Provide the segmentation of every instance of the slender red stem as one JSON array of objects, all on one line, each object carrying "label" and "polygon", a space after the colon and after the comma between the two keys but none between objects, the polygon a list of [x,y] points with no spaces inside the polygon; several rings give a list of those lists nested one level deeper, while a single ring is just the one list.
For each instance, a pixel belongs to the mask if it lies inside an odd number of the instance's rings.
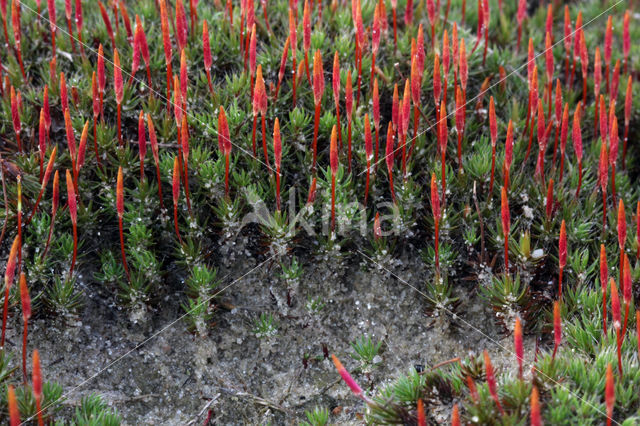
[{"label": "slender red stem", "polygon": [[27,348],[28,326],[28,320],[25,320],[23,328],[22,351],[22,361],[23,379],[25,384],[28,383],[27,368]]},{"label": "slender red stem", "polygon": [[622,367],[621,350],[622,342],[622,338],[619,327],[616,331],[617,343],[617,348],[618,368],[620,376],[622,376],[622,371],[623,373]]},{"label": "slender red stem", "polygon": [[123,231],[123,220],[121,216],[119,216],[118,219],[119,230],[120,242],[121,254],[123,265],[127,278],[127,279],[130,283],[131,280],[129,270],[127,264],[126,256],[125,251],[125,247]]},{"label": "slender red stem", "polygon": [[5,339],[6,327],[7,320],[8,316],[8,312],[9,292],[9,286],[5,286],[5,294],[3,310],[3,315],[2,332],[1,337],[0,348],[4,348]]},{"label": "slender red stem", "polygon": [[280,173],[280,168],[281,167],[277,166],[276,175],[276,207],[277,211],[281,211],[281,206],[280,187],[280,178],[281,180]]},{"label": "slender red stem", "polygon": [[121,105],[119,102],[117,105],[117,134],[120,148],[121,147],[123,146],[123,142],[121,130]]},{"label": "slender red stem", "polygon": [[366,179],[365,189],[364,200],[364,205],[366,208],[369,189],[370,175],[370,164],[371,162],[369,158],[367,160]]},{"label": "slender red stem", "polygon": [[348,170],[350,173],[351,169],[352,147],[352,120],[348,120],[348,133],[347,137],[348,163]]},{"label": "slender red stem", "polygon": [[315,105],[314,129],[313,139],[312,146],[313,155],[312,166],[312,170],[314,173],[316,169],[317,151],[317,139],[319,127],[319,122],[321,110],[321,102]]},{"label": "slender red stem", "polygon": [[228,154],[226,155],[225,156],[225,195],[228,199],[229,197],[229,154]]},{"label": "slender red stem", "polygon": [[615,162],[611,165],[612,171],[611,176],[612,182],[611,180],[612,190],[612,197],[614,205],[615,205],[617,196],[616,191],[616,181],[615,177],[616,175],[616,171]]},{"label": "slender red stem", "polygon": [[603,334],[606,339],[607,331],[607,298],[606,283],[603,289]]},{"label": "slender red stem", "polygon": [[439,220],[437,217],[435,220],[435,263],[436,269],[439,273],[440,270],[439,257]]},{"label": "slender red stem", "polygon": [[308,62],[308,50],[304,52],[304,60],[305,72],[308,80],[309,86],[312,86],[312,82],[311,80]]},{"label": "slender red stem", "polygon": [[182,239],[180,235],[178,224],[178,208],[177,203],[174,203],[173,211],[174,213],[174,225],[176,234],[181,245],[183,245],[183,243]]},{"label": "slender red stem", "polygon": [[606,213],[607,207],[606,198],[607,194],[606,191],[601,191],[602,193],[603,214],[603,232],[606,226]]},{"label": "slender red stem", "polygon": [[252,133],[252,150],[254,158],[256,158],[256,131],[258,115],[254,114],[253,118]]},{"label": "slender red stem", "polygon": [[491,172],[490,183],[489,194],[493,194],[494,179],[495,167],[496,147],[494,144],[492,147],[492,157]]},{"label": "slender red stem", "polygon": [[209,69],[206,69],[207,82],[208,82],[209,89],[212,95],[214,94],[214,91],[211,78],[211,74]]},{"label": "slender red stem", "polygon": [[261,125],[262,137],[263,149],[265,160],[266,165],[269,170],[269,174],[270,173],[272,172],[271,167],[269,162],[269,158],[267,149],[266,136],[266,128],[265,115],[261,113]]},{"label": "slender red stem", "polygon": [[51,219],[50,227],[45,247],[41,258],[43,261],[45,257],[49,248],[54,226],[56,216],[55,212],[54,212]]},{"label": "slender red stem", "polygon": [[97,125],[96,120],[97,122],[97,117],[94,117],[93,124],[93,130],[94,148],[97,164],[100,170],[102,170],[102,166],[98,150],[97,137]]},{"label": "slender red stem", "polygon": [[562,298],[563,278],[563,272],[564,268],[560,266],[559,271],[558,291],[558,299],[561,300]]},{"label": "slender red stem", "polygon": [[73,30],[72,26],[71,19],[68,18],[67,20],[67,24],[69,36],[70,43],[71,45],[72,51],[74,54],[76,53],[75,44],[73,36]]},{"label": "slender red stem", "polygon": [[363,48],[361,45],[358,50],[357,60],[358,62],[358,70],[357,83],[356,104],[356,108],[358,107],[360,99],[361,92],[362,70],[362,64]]},{"label": "slender red stem", "polygon": [[73,250],[72,261],[69,272],[69,279],[71,279],[76,261],[77,255],[77,247],[78,243],[77,238],[77,223],[73,222],[75,223],[72,223],[73,233]]},{"label": "slender red stem", "polygon": [[332,173],[331,195],[331,231],[333,232],[335,228],[335,175],[336,174]]}]

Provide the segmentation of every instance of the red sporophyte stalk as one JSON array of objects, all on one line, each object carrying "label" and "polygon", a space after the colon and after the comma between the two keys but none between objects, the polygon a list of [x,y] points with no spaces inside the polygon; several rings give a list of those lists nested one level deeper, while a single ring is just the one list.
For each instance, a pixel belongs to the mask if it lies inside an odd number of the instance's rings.
[{"label": "red sporophyte stalk", "polygon": [[523,380],[523,361],[524,359],[522,326],[521,321],[519,316],[517,316],[515,321],[514,332],[514,345],[515,353],[518,365],[518,376],[520,380]]},{"label": "red sporophyte stalk", "polygon": [[548,109],[549,116],[551,115],[552,107],[552,93],[553,95],[552,86],[553,82],[554,62],[553,50],[552,45],[551,38],[551,34],[547,31],[545,39],[545,68],[547,83]]},{"label": "red sporophyte stalk", "polygon": [[548,132],[552,123],[550,121],[548,129],[545,124],[544,110],[542,100],[538,99],[537,127],[538,153],[535,172],[534,175],[544,182],[544,155],[546,150],[548,138]]},{"label": "red sporophyte stalk", "polygon": [[342,147],[342,137],[341,133],[340,112],[339,102],[340,92],[340,67],[339,56],[338,51],[335,51],[334,56],[332,72],[332,88],[336,113],[336,120],[338,131],[339,146]]},{"label": "red sporophyte stalk", "polygon": [[[113,47],[115,48],[116,45],[115,40],[113,29],[106,9],[104,5],[101,1],[98,1],[98,3],[100,10],[101,15],[105,25],[105,27],[110,38]],[[117,23],[117,18],[116,21]]]},{"label": "red sporophyte stalk", "polygon": [[72,19],[71,21],[72,15],[72,5],[71,0],[65,0],[65,15],[67,23],[67,29],[69,34],[69,40],[71,45],[72,51],[75,55],[76,52],[73,34]]},{"label": "red sporophyte stalk", "polygon": [[617,228],[618,244],[620,251],[620,273],[622,273],[624,264],[623,266],[624,249],[627,235],[626,216],[624,202],[620,198],[617,211]]},{"label": "red sporophyte stalk", "polygon": [[616,166],[618,154],[618,144],[619,138],[618,123],[617,118],[615,115],[615,102],[611,102],[610,107],[610,120],[609,143],[609,160],[611,168],[612,181],[611,182],[613,200],[615,204],[616,196],[616,182],[615,178],[616,174]]},{"label": "red sporophyte stalk", "polygon": [[356,382],[342,364],[336,356],[332,354],[332,360],[335,367],[343,380],[355,395],[357,397],[368,403],[371,401],[364,393],[362,389]]},{"label": "red sporophyte stalk", "polygon": [[554,194],[553,190],[554,180],[550,179],[548,183],[546,199],[546,208],[545,210],[547,221],[551,221],[553,213],[554,201]]},{"label": "red sporophyte stalk", "polygon": [[[534,126],[533,125],[534,120],[536,117],[537,107],[539,99],[538,88],[538,77],[537,66],[534,65],[529,82],[529,100],[531,115],[529,137],[529,141],[525,157],[525,161],[529,158],[532,142]],[[527,131],[526,124],[525,127],[525,135]]]},{"label": "red sporophyte stalk", "polygon": [[554,124],[555,130],[555,139],[553,153],[553,167],[555,170],[557,154],[558,146],[558,138],[562,121],[563,105],[562,92],[560,80],[556,78],[555,100],[554,98],[555,108]]},{"label": "red sporophyte stalk", "polygon": [[180,57],[180,86],[182,105],[184,111],[186,112],[187,108],[187,99],[188,77],[188,73],[186,57],[186,51],[182,49]]},{"label": "red sporophyte stalk", "polygon": [[48,90],[48,85],[45,85],[43,94],[42,109],[44,117],[44,121],[47,141],[49,141],[49,133],[51,126],[51,121],[50,110]]},{"label": "red sporophyte stalk", "polygon": [[600,96],[600,89],[602,76],[601,65],[601,58],[600,51],[599,47],[596,47],[594,61],[594,75],[593,79],[594,83],[594,100],[595,98],[594,107],[594,133],[597,133],[597,128],[599,120],[600,109],[598,100]]},{"label": "red sporophyte stalk", "polygon": [[[494,180],[495,162],[496,149],[497,137],[497,124],[495,112],[495,108],[494,99],[491,95],[489,106],[489,116],[490,132],[492,152],[492,157],[491,172],[489,193],[491,194],[493,189]],[[459,142],[458,145],[461,146],[460,138],[460,134],[458,137]],[[456,102],[458,97],[456,93]],[[456,114],[458,113],[456,105]]]},{"label": "red sporophyte stalk", "polygon": [[158,184],[158,194],[161,210],[164,210],[162,191],[162,184],[159,163],[159,156],[157,138],[154,125],[152,121],[151,117],[148,113],[146,116],[149,135],[149,140],[156,169],[156,173]]},{"label": "red sporophyte stalk", "polygon": [[605,387],[605,400],[607,416],[607,426],[611,426],[612,422],[613,411],[615,403],[615,387],[613,374],[611,365],[609,362],[607,365]]},{"label": "red sporophyte stalk", "polygon": [[582,74],[583,84],[583,98],[582,100],[583,104],[586,104],[587,84],[587,80],[589,59],[588,52],[584,35],[584,31],[580,31],[580,58]]},{"label": "red sporophyte stalk", "polygon": [[364,28],[360,0],[356,0],[355,5],[354,20],[356,40],[356,45],[357,79],[356,106],[359,105],[361,91],[362,71],[362,59],[366,41],[364,32]]},{"label": "red sporophyte stalk", "polygon": [[333,232],[335,228],[335,184],[336,176],[338,169],[338,159],[337,136],[337,130],[335,124],[332,129],[330,144],[330,158],[331,180],[332,178],[331,187],[331,231]]},{"label": "red sporophyte stalk", "polygon": [[493,367],[487,350],[484,350],[483,354],[484,358],[486,377],[488,387],[489,391],[499,410],[504,417],[505,413],[500,401],[498,394],[497,384],[496,380]]},{"label": "red sporophyte stalk", "polygon": [[410,82],[408,78],[405,81],[404,93],[402,103],[402,117],[401,121],[402,137],[401,141],[402,145],[402,173],[404,178],[406,179],[406,162],[407,154],[406,149],[408,133],[408,129],[410,124],[411,98],[410,87]]},{"label": "red sporophyte stalk", "polygon": [[188,169],[189,151],[190,151],[188,131],[188,126],[186,116],[186,114],[182,114],[182,122],[180,126],[179,130],[181,134],[180,140],[182,148],[181,150],[182,154],[182,158],[183,162],[182,165],[184,169],[184,176],[185,196],[187,203],[188,210],[190,215],[192,214],[190,199],[189,185],[188,174],[189,174]]},{"label": "red sporophyte stalk", "polygon": [[[262,66],[258,65],[253,101],[254,125],[254,130],[255,130],[256,118],[258,113],[260,114],[261,118],[262,139],[263,151],[265,162],[271,173],[271,169],[268,154],[266,140],[266,124],[267,102],[267,96],[262,73]],[[255,146],[255,139],[254,139],[253,148],[255,156],[256,147]],[[255,138],[255,131],[254,132],[254,136]]]},{"label": "red sporophyte stalk", "polygon": [[608,267],[606,254],[606,250],[604,244],[601,244],[600,249],[599,263],[600,269],[600,280],[603,302],[603,333],[606,338],[607,331],[607,294],[608,272]]},{"label": "red sporophyte stalk", "polygon": [[256,53],[257,37],[255,24],[254,23],[251,33],[249,47],[249,63],[250,81],[251,95],[253,95],[254,85],[254,79],[256,71]]},{"label": "red sporophyte stalk", "polygon": [[188,28],[186,14],[184,9],[184,5],[182,0],[177,0],[175,8],[175,33],[178,46],[180,51],[184,50],[186,46],[187,42]]},{"label": "red sporophyte stalk", "polygon": [[466,375],[466,383],[469,390],[470,395],[471,399],[474,404],[477,404],[479,400],[479,395],[477,389],[477,388],[473,379],[470,375]]},{"label": "red sporophyte stalk", "polygon": [[425,426],[427,425],[426,421],[426,417],[424,408],[424,404],[422,400],[423,399],[418,399],[417,404],[417,422],[418,426]]},{"label": "red sporophyte stalk", "polygon": [[69,212],[72,224],[73,232],[73,252],[72,259],[69,272],[69,279],[71,279],[76,261],[78,241],[77,240],[77,200],[71,173],[67,168],[66,173],[66,179],[68,200],[68,204]]},{"label": "red sporophyte stalk", "polygon": [[392,100],[392,115],[391,120],[393,127],[394,131],[397,130],[398,126],[399,104],[399,97],[397,84],[398,83],[394,84],[394,88]]},{"label": "red sporophyte stalk", "polygon": [[277,100],[281,84],[284,77],[285,72],[286,68],[286,64],[288,56],[290,40],[290,37],[288,36],[285,42],[283,49],[278,76],[278,80],[274,97],[274,100]]},{"label": "red sporophyte stalk", "polygon": [[[121,0],[117,1],[117,7],[118,11],[122,18],[127,36],[127,40],[131,45],[133,38],[133,33],[130,20],[127,9],[125,3]],[[117,14],[116,15],[116,32],[118,28]],[[114,11],[116,8],[116,2],[113,3]]]},{"label": "red sporophyte stalk", "polygon": [[[418,137],[419,111],[421,87],[422,72],[419,68],[419,61],[417,55],[413,55],[411,62],[411,98],[414,106],[413,111],[414,124],[413,139],[409,154],[411,156],[415,146]],[[436,71],[434,69],[434,76]]]},{"label": "red sporophyte stalk", "polygon": [[375,138],[374,169],[376,169],[378,161],[379,147],[379,141],[380,119],[380,109],[379,94],[378,81],[376,77],[373,84],[372,105],[374,127],[376,135]]},{"label": "red sporophyte stalk", "polygon": [[632,109],[632,99],[633,95],[632,90],[632,77],[629,75],[628,79],[625,97],[624,110],[624,128],[623,145],[622,166],[624,170],[626,167],[626,161],[627,145],[629,129],[629,125],[631,117]]},{"label": "red sporophyte stalk", "polygon": [[607,151],[606,140],[602,138],[600,152],[598,172],[598,182],[602,194],[603,214],[603,231],[606,225],[606,201],[608,178],[608,164]]},{"label": "red sporophyte stalk", "polygon": [[624,260],[621,281],[622,285],[623,297],[623,301],[625,305],[625,315],[624,319],[622,335],[622,340],[626,334],[627,325],[630,307],[632,300],[633,282],[632,284],[631,270],[630,263],[627,254],[624,254]]},{"label": "red sporophyte stalk", "polygon": [[11,6],[12,22],[12,26],[14,35],[15,49],[20,69],[24,83],[27,79],[24,67],[21,50],[21,33],[20,14],[18,8],[18,1],[12,1]]},{"label": "red sporophyte stalk", "polygon": [[552,359],[554,359],[560,344],[561,344],[562,338],[561,309],[560,301],[554,301],[553,312],[553,318],[554,340],[554,348],[552,356]]},{"label": "red sporophyte stalk", "polygon": [[630,17],[628,12],[630,11],[626,10],[623,19],[623,48],[624,66],[623,64],[624,71],[623,71],[626,75],[628,72],[628,60],[630,52],[631,44],[631,40],[629,28],[629,21]]},{"label": "red sporophyte stalk", "polygon": [[116,199],[116,206],[117,210],[119,231],[121,251],[122,260],[125,272],[127,276],[127,280],[130,281],[130,275],[127,263],[125,251],[125,245],[123,231],[124,200],[123,177],[123,173],[121,165],[118,170],[117,178]]},{"label": "red sporophyte stalk", "polygon": [[43,108],[41,108],[39,117],[38,138],[39,162],[40,171],[39,174],[39,182],[42,182],[44,169],[44,160],[46,149],[46,139],[47,135]]},{"label": "red sporophyte stalk", "polygon": [[224,108],[220,106],[218,117],[218,141],[221,154],[225,156],[225,195],[228,200],[229,197],[229,158],[231,151],[231,144],[228,123]]},{"label": "red sporophyte stalk", "polygon": [[28,322],[31,316],[31,301],[28,290],[26,281],[26,277],[24,273],[21,273],[19,280],[21,305],[22,309],[23,325],[22,365],[24,382],[27,383],[27,369],[26,367],[27,353]]},{"label": "red sporophyte stalk", "polygon": [[144,161],[146,154],[146,132],[144,122],[144,114],[142,109],[139,114],[138,125],[138,145],[139,149],[140,171],[140,180],[143,181],[144,179]]},{"label": "red sporophyte stalk", "polygon": [[477,20],[476,41],[471,52],[473,54],[477,48],[482,38],[485,17],[484,16],[485,13],[482,0],[477,0]]},{"label": "red sporophyte stalk", "polygon": [[132,48],[132,62],[129,81],[128,81],[127,85],[129,88],[132,84],[135,76],[138,70],[140,62],[140,55],[139,40],[137,36],[134,40]]},{"label": "red sporophyte stalk", "polygon": [[612,16],[608,16],[605,32],[604,45],[605,75],[606,73],[606,88],[609,92],[610,84],[610,67],[612,52]]},{"label": "red sporophyte stalk", "polygon": [[435,46],[435,26],[436,16],[435,5],[434,0],[426,0],[427,16],[430,24],[431,32],[431,44],[432,50]]},{"label": "red sporophyte stalk", "polygon": [[394,136],[393,127],[391,122],[389,122],[387,131],[386,142],[386,146],[385,157],[387,169],[389,177],[389,185],[393,203],[395,204],[396,200],[395,195],[393,180],[393,173],[394,151]]},{"label": "red sporophyte stalk", "polygon": [[7,390],[7,399],[9,414],[9,422],[10,426],[18,426],[21,424],[19,408],[14,389],[12,385],[8,385]]},{"label": "red sporophyte stalk", "polygon": [[441,98],[442,86],[440,70],[440,61],[438,53],[434,53],[433,76],[433,81],[432,85],[433,91],[434,101],[436,109],[436,117],[439,118],[440,116],[439,106]]},{"label": "red sporophyte stalk", "polygon": [[532,388],[530,400],[530,418],[531,426],[542,426],[542,418],[540,409],[539,394],[537,387],[534,385]]},{"label": "red sporophyte stalk", "polygon": [[281,170],[282,146],[279,119],[276,117],[274,124],[273,136],[274,161],[276,168],[276,207],[279,212],[281,209],[281,201],[280,190]]},{"label": "red sporophyte stalk", "polygon": [[[321,53],[319,49],[314,53],[313,76],[313,91],[315,108],[314,127],[314,133],[312,146],[313,154],[312,170],[315,171],[316,167],[317,151],[317,140],[321,108],[322,97],[324,90],[324,76]],[[350,139],[349,141],[349,165],[350,163]]]},{"label": "red sporophyte stalk", "polygon": [[205,68],[209,89],[212,95],[214,94],[210,71],[212,66],[212,58],[211,54],[209,34],[207,21],[203,20],[202,36],[203,50],[203,57]]},{"label": "red sporophyte stalk", "polygon": [[560,171],[559,182],[561,183],[563,178],[564,160],[565,160],[566,144],[568,136],[568,132],[569,112],[568,103],[565,104],[562,116],[561,132],[560,145]]},{"label": "red sporophyte stalk", "polygon": [[20,238],[16,236],[12,244],[6,265],[4,281],[5,281],[5,295],[3,311],[2,336],[1,337],[0,347],[4,349],[6,326],[8,314],[10,290],[13,282],[17,265],[18,252],[20,244]]},{"label": "red sporophyte stalk", "polygon": [[[459,51],[459,64],[458,62],[460,86],[462,87],[462,92],[463,104],[466,104],[466,92],[468,77],[468,65],[465,45],[464,38],[460,38]],[[464,112],[466,119],[466,109],[462,112]]]},{"label": "red sporophyte stalk", "polygon": [[616,62],[611,80],[611,84],[610,88],[609,99],[610,102],[614,102],[617,100],[619,84],[620,70],[620,60],[617,60]]},{"label": "red sporophyte stalk", "polygon": [[[448,32],[446,28],[443,33],[442,46],[442,53],[441,58],[443,79],[444,81],[443,85],[444,89],[442,94],[446,104],[447,97],[448,87],[448,77],[451,59]],[[421,34],[420,32],[418,35],[418,43],[423,45],[423,41],[420,40]],[[418,51],[422,51],[422,55],[424,55],[424,48],[418,47]]]},{"label": "red sporophyte stalk", "polygon": [[[50,35],[52,46],[52,55],[55,59],[56,55],[56,31],[57,33],[56,17],[55,0],[47,0],[47,5],[49,17],[49,21]],[[6,19],[3,19],[5,39],[6,39],[8,45],[8,39],[6,23]]]},{"label": "red sporophyte stalk", "polygon": [[580,35],[583,30],[582,26],[582,22],[583,18],[582,11],[579,11],[576,20],[574,36],[573,41],[573,49],[572,54],[573,58],[570,77],[568,85],[571,90],[573,87],[573,82],[575,74],[576,68],[576,57],[579,57],[581,52],[580,45],[580,41],[581,37]]},{"label": "red sporophyte stalk", "polygon": [[508,273],[509,269],[508,256],[508,246],[510,227],[510,215],[509,206],[506,188],[503,185],[501,193],[501,219],[503,231],[504,245],[504,251],[505,273]]},{"label": "red sporophyte stalk", "polygon": [[78,191],[78,184],[79,174],[82,167],[84,163],[86,150],[86,146],[88,138],[88,129],[89,123],[86,121],[82,131],[76,159],[76,167],[74,179],[74,187],[77,193]]},{"label": "red sporophyte stalk", "polygon": [[25,222],[25,225],[28,225],[33,217],[38,207],[48,183],[50,177],[53,170],[54,165],[57,152],[57,146],[54,146],[49,159],[41,184],[41,188],[38,196],[35,202],[31,213],[29,217]]},{"label": "red sporophyte stalk", "polygon": [[317,178],[313,177],[309,188],[307,200],[306,204],[307,206],[311,205],[315,202],[316,194]]},{"label": "red sporophyte stalk", "polygon": [[98,49],[97,62],[97,79],[99,95],[99,107],[102,121],[104,118],[104,113],[103,100],[105,91],[106,83],[106,79],[104,59],[103,48],[102,44],[100,44]]},{"label": "red sporophyte stalk", "polygon": [[121,109],[123,97],[124,96],[123,83],[122,71],[121,69],[120,60],[117,48],[114,51],[114,87],[115,97],[117,105],[117,132],[119,144],[122,148],[123,144],[121,129]]},{"label": "red sporophyte stalk", "polygon": [[95,70],[92,74],[92,93],[93,127],[93,136],[94,150],[98,167],[102,170],[102,167],[98,150],[97,135],[97,119],[100,112],[100,95],[98,91],[98,87]]},{"label": "red sporophyte stalk", "polygon": [[573,117],[572,140],[575,153],[578,160],[578,167],[579,177],[578,184],[576,192],[576,198],[578,198],[580,191],[582,183],[582,163],[583,153],[582,144],[581,121],[581,102],[578,102]]},{"label": "red sporophyte stalk", "polygon": [[18,98],[16,94],[15,88],[12,86],[10,90],[10,96],[11,112],[13,128],[16,136],[16,141],[19,152],[23,152],[22,142],[20,137],[21,127],[21,122],[19,110]]},{"label": "red sporophyte stalk", "polygon": [[520,47],[522,32],[522,24],[526,16],[527,12],[527,0],[519,0],[518,3],[516,18],[518,27],[517,32],[517,40],[516,51],[519,51]]},{"label": "red sporophyte stalk", "polygon": [[170,104],[172,85],[172,78],[173,74],[171,62],[172,62],[172,46],[169,31],[169,23],[165,0],[159,0],[160,7],[161,27],[163,43],[163,47],[165,59],[165,63],[167,71],[166,76],[166,86],[167,112],[170,112]]},{"label": "red sporophyte stalk", "polygon": [[291,106],[295,108],[296,100],[296,53],[297,39],[296,18],[293,11],[293,8],[289,7],[289,37],[290,45],[292,56],[292,95],[293,97]]},{"label": "red sporophyte stalk", "polygon": [[570,67],[569,66],[571,52],[572,40],[572,30],[570,14],[568,5],[565,5],[564,10],[564,23],[563,27],[564,31],[564,35],[563,42],[565,50],[565,83],[569,82]]},{"label": "red sporophyte stalk", "polygon": [[435,243],[435,260],[436,272],[439,276],[440,269],[439,258],[439,226],[441,218],[441,209],[440,202],[435,174],[432,171],[430,187],[431,191],[431,204],[434,221],[435,233],[434,237]]},{"label": "red sporophyte stalk", "polygon": [[39,353],[37,349],[34,349],[32,357],[32,388],[36,404],[36,408],[39,426],[44,426],[42,410],[41,406],[43,393],[42,384],[42,378]]},{"label": "red sporophyte stalk", "polygon": [[311,42],[311,7],[309,3],[309,0],[305,0],[303,8],[303,19],[302,23],[303,35],[303,44],[304,62],[305,70],[308,82],[310,85],[312,84],[310,75],[308,53],[310,48]]},{"label": "red sporophyte stalk", "polygon": [[69,108],[68,97],[68,93],[65,76],[63,72],[61,72],[60,75],[59,87],[60,93],[60,101],[63,113]]},{"label": "red sporophyte stalk", "polygon": [[366,207],[367,203],[369,188],[370,175],[371,161],[373,157],[373,149],[371,129],[368,113],[364,115],[364,139],[365,143],[366,169],[366,179],[364,199],[364,206]]},{"label": "red sporophyte stalk", "polygon": [[174,159],[174,163],[172,177],[172,188],[173,202],[174,224],[176,235],[181,245],[183,244],[180,234],[178,224],[178,204],[180,192],[180,167],[178,157],[177,155]]},{"label": "red sporophyte stalk", "polygon": [[84,45],[82,34],[83,23],[82,0],[75,0],[75,21],[77,32],[79,43],[78,42],[82,55],[85,56]]},{"label": "red sporophyte stalk", "polygon": [[59,200],[59,175],[57,169],[54,174],[52,196],[52,201],[51,222],[46,244],[41,258],[44,259],[48,250],[52,235],[56,216]]},{"label": "red sporophyte stalk", "polygon": [[562,300],[562,290],[563,282],[562,280],[563,276],[563,272],[566,265],[567,251],[567,246],[566,225],[564,219],[561,224],[559,240],[559,250],[558,254],[559,264],[559,270],[558,293],[558,299]]},{"label": "red sporophyte stalk", "polygon": [[446,165],[445,161],[447,146],[448,133],[446,105],[445,105],[444,101],[441,101],[440,109],[440,113],[438,123],[438,143],[440,152],[441,160],[441,168],[442,190],[442,194],[443,204],[447,203],[446,202]]},{"label": "red sporophyte stalk", "polygon": [[505,142],[505,152],[503,166],[504,182],[503,186],[508,189],[510,184],[510,169],[513,159],[513,127],[512,120],[509,120]]},{"label": "red sporophyte stalk", "polygon": [[349,170],[350,170],[351,148],[352,126],[353,102],[353,91],[352,84],[351,71],[348,69],[345,88],[345,112],[347,120],[347,142]]},{"label": "red sporophyte stalk", "polygon": [[622,374],[621,353],[621,346],[622,342],[621,333],[621,313],[619,296],[616,284],[614,279],[610,277],[611,297],[611,308],[612,312],[614,329],[616,330],[616,336],[618,359],[618,367],[620,374]]},{"label": "red sporophyte stalk", "polygon": [[379,49],[381,31],[380,24],[380,12],[380,4],[377,4],[374,10],[373,25],[372,23],[371,34],[372,40],[371,49],[372,53],[371,66],[371,71],[370,84],[373,88],[374,77],[375,73],[375,66],[376,55]]}]

